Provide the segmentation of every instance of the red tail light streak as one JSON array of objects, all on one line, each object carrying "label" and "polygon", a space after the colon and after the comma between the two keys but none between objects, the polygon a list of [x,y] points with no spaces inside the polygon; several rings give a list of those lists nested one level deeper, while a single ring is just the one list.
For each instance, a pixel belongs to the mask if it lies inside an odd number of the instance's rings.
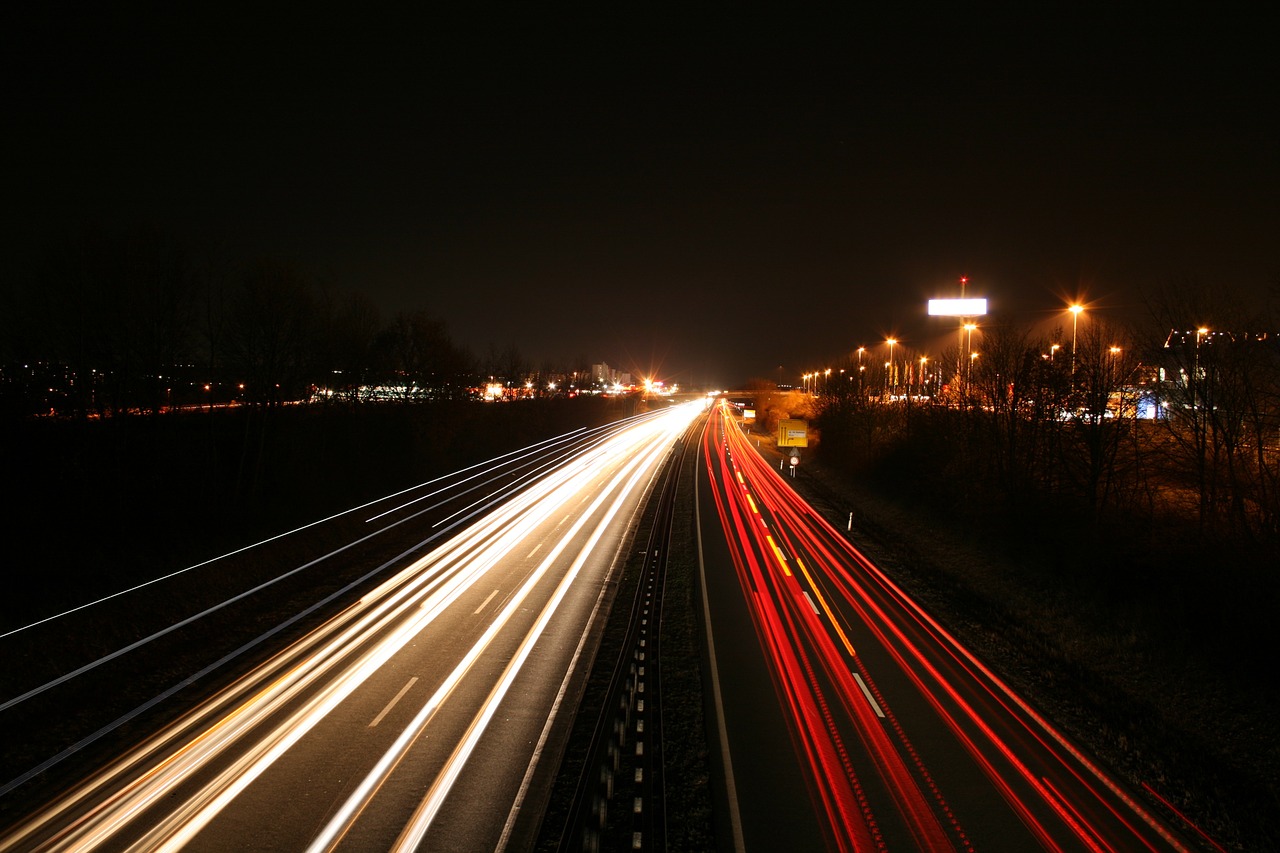
[{"label": "red tail light streak", "polygon": [[704,456],[718,517],[757,637],[818,815],[839,850],[912,849],[945,850],[1045,848],[1051,850],[1186,850],[1186,844],[1173,829],[1026,701],[796,494],[722,410],[717,410],[704,437]]}]

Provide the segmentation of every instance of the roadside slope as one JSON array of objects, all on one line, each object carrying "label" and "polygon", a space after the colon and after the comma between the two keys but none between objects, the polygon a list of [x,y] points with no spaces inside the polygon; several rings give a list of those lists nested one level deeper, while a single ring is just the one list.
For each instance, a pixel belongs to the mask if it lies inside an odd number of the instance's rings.
[{"label": "roadside slope", "polygon": [[[827,470],[810,452],[789,483],[851,541],[1023,694],[1140,791],[1146,786],[1178,808],[1225,849],[1276,849],[1280,844],[1277,797],[1280,751],[1266,690],[1247,689],[1221,675],[1209,661],[1163,655],[1142,637],[1108,619],[1109,614],[1035,570],[1030,558],[1017,559],[965,536],[945,522],[886,499]],[[782,458],[770,435],[752,433],[757,450],[776,466]]]}]

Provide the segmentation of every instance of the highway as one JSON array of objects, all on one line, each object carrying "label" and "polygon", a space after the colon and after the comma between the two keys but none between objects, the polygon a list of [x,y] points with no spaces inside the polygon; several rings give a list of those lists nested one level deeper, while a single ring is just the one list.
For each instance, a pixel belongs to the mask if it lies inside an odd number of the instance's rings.
[{"label": "highway", "polygon": [[704,436],[697,502],[703,567],[703,593],[719,731],[718,758],[723,770],[721,835],[733,849],[1104,851],[1196,849],[1131,791],[1077,746],[909,597],[791,489],[786,478],[758,453],[724,404],[716,405]]},{"label": "highway", "polygon": [[[626,547],[654,477],[705,404],[693,403],[653,411],[546,449],[515,466],[505,463],[481,477],[460,477],[446,486],[427,485],[362,508],[346,527],[363,531],[422,525],[424,507],[431,506],[431,527],[453,531],[380,575],[339,613],[270,655],[156,732],[138,740],[65,791],[0,833],[0,850],[309,850],[520,849],[530,844],[558,761],[558,741],[576,703],[580,663],[590,653],[621,549]],[[32,689],[30,702],[63,688],[60,684]]]}]

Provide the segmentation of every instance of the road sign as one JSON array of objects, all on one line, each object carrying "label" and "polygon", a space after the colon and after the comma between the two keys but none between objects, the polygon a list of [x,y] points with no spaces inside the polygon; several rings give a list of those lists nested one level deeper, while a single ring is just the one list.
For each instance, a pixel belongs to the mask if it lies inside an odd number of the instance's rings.
[{"label": "road sign", "polygon": [[777,443],[777,447],[807,447],[807,421],[798,419],[784,419],[779,421]]}]

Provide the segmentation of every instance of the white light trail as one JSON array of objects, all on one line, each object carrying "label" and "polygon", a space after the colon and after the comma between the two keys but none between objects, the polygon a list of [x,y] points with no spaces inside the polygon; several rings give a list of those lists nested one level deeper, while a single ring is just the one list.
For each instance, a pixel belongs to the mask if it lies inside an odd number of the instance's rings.
[{"label": "white light trail", "polygon": [[[526,598],[552,567],[560,555],[624,478],[643,461],[642,473],[653,463],[655,451],[651,450],[647,456],[631,460],[598,495],[588,508],[560,538],[467,654],[428,702],[422,708],[308,848],[309,853],[332,850],[430,722],[432,716],[479,657],[518,611]],[[437,799],[430,793],[418,810],[406,833],[415,838],[425,831],[470,751],[484,726],[473,721],[464,752],[455,752],[444,772],[448,780],[443,789],[433,785],[432,792],[440,791]],[[598,527],[587,547],[580,552],[566,579],[562,581],[553,600],[544,611],[535,630],[538,634],[580,567],[626,494],[618,498],[607,517]],[[522,663],[536,635],[526,635],[521,654],[508,667],[502,683],[515,676],[512,664]],[[480,716],[487,719],[506,688],[502,687],[500,693],[496,687]],[[570,484],[565,487],[572,494],[576,494],[582,484]],[[633,442],[648,436],[643,435],[631,437]]]},{"label": "white light trail", "polygon": [[[114,763],[38,818],[0,841],[1,848],[63,823],[45,849],[75,849],[119,842],[115,834],[145,819],[146,831],[129,849],[179,850],[211,823],[219,813],[395,655],[483,579],[489,570],[514,553],[533,555],[529,539],[569,509],[572,522],[453,669],[313,845],[313,849],[326,849],[345,834],[364,806],[475,662],[517,615],[537,585],[590,523],[596,525],[475,717],[468,733],[405,832],[414,839],[427,829],[490,718],[587,559],[627,499],[653,471],[672,441],[700,411],[692,406],[637,419],[599,439],[365,595],[362,600],[275,657],[239,683],[232,696],[221,696]],[[190,793],[191,779],[207,774],[215,761],[219,771]],[[407,693],[412,681],[377,715],[374,725]],[[608,467],[615,467],[603,489],[592,485]],[[589,489],[596,495],[587,507],[577,497]],[[478,615],[497,593],[496,588],[476,611]]]},{"label": "white light trail", "polygon": [[592,534],[591,538],[581,550],[551,599],[543,609],[535,626],[528,632],[516,654],[508,664],[499,683],[492,691],[464,737],[407,825],[392,850],[412,851],[417,849],[433,820],[442,807],[446,797],[499,705],[587,559],[632,491],[636,488],[640,479],[650,468],[661,449],[650,450],[643,466],[632,465],[636,469]]}]

